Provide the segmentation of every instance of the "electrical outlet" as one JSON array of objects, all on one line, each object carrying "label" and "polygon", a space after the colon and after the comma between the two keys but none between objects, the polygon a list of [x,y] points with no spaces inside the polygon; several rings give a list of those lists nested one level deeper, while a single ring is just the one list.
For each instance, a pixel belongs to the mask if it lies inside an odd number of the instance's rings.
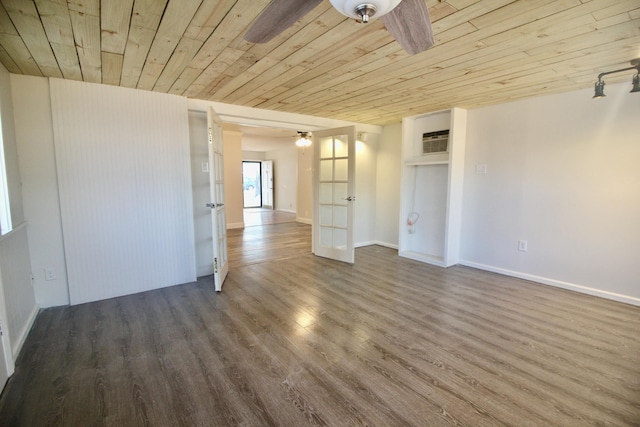
[{"label": "electrical outlet", "polygon": [[476,174],[487,174],[487,164],[476,164]]},{"label": "electrical outlet", "polygon": [[528,242],[525,240],[519,240],[518,243],[518,250],[522,252],[527,252],[528,248]]},{"label": "electrical outlet", "polygon": [[52,268],[45,268],[45,280],[47,281],[56,280],[56,274],[54,269]]}]

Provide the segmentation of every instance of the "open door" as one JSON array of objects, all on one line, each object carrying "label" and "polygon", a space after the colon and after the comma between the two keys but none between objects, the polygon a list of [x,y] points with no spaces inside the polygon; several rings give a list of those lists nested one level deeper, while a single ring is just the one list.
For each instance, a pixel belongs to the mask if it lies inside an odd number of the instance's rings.
[{"label": "open door", "polygon": [[211,202],[206,205],[211,208],[214,275],[214,284],[216,292],[220,292],[229,268],[228,264],[225,197],[224,184],[223,155],[222,121],[211,107],[209,108],[207,116],[208,130],[208,137],[210,188]]},{"label": "open door", "polygon": [[314,212],[312,242],[313,251],[315,255],[350,263],[354,263],[353,215],[355,196],[355,126],[317,131],[313,132],[314,146],[314,173],[313,177],[314,199]]},{"label": "open door", "polygon": [[274,209],[273,192],[273,161],[271,160],[261,161],[262,185],[261,187],[262,191],[262,207],[266,209]]}]

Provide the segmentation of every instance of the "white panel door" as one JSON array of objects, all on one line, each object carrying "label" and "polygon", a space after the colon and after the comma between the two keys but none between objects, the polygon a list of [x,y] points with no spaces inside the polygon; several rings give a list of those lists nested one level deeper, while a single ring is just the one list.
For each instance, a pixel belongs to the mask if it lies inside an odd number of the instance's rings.
[{"label": "white panel door", "polygon": [[313,135],[315,149],[314,166],[314,205],[313,234],[313,251],[315,255],[350,263],[354,263],[353,215],[355,196],[355,126],[317,131]]},{"label": "white panel door", "polygon": [[262,207],[268,209],[274,209],[273,188],[273,160],[261,161],[262,187],[261,185],[262,193]]},{"label": "white panel door", "polygon": [[211,210],[212,229],[214,276],[214,284],[216,292],[220,292],[229,269],[227,247],[226,216],[223,159],[223,149],[222,122],[211,106],[208,111],[208,130],[209,162],[211,166],[209,169],[210,177],[210,182],[211,202],[209,206]]}]

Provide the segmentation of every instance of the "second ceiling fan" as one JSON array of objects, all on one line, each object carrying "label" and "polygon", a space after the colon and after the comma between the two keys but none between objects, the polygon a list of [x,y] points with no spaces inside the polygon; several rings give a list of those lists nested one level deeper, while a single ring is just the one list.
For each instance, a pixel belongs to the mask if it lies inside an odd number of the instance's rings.
[{"label": "second ceiling fan", "polygon": [[[365,23],[371,18],[379,18],[403,49],[411,55],[417,54],[430,48],[434,44],[434,40],[428,10],[424,0],[330,0],[333,6],[344,15]],[[272,0],[244,36],[245,40],[254,43],[266,43],[295,23],[322,2],[322,0]]]}]

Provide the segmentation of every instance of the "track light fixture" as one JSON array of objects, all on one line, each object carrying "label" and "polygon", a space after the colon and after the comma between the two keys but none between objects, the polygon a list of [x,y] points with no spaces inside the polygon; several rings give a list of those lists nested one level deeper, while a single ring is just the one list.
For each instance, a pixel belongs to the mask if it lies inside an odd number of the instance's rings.
[{"label": "track light fixture", "polygon": [[595,88],[594,86],[595,92],[593,98],[601,98],[606,96],[604,93],[604,89],[605,83],[601,78],[599,75],[598,81],[595,84]]},{"label": "track light fixture", "polygon": [[606,72],[600,73],[598,76],[598,80],[595,84],[594,89],[595,92],[593,98],[600,98],[605,97],[604,90],[605,83],[603,79],[602,80],[603,76],[615,73],[632,70],[636,69],[636,73],[632,80],[632,88],[630,93],[640,92],[640,58],[631,61],[632,66],[627,68]]},{"label": "track light fixture", "polygon": [[640,92],[640,69],[634,76],[632,82],[632,89],[629,93]]},{"label": "track light fixture", "polygon": [[311,132],[302,131],[298,131],[298,137],[299,137],[296,142],[297,147],[306,147],[310,146],[312,142],[310,138],[311,138]]}]

